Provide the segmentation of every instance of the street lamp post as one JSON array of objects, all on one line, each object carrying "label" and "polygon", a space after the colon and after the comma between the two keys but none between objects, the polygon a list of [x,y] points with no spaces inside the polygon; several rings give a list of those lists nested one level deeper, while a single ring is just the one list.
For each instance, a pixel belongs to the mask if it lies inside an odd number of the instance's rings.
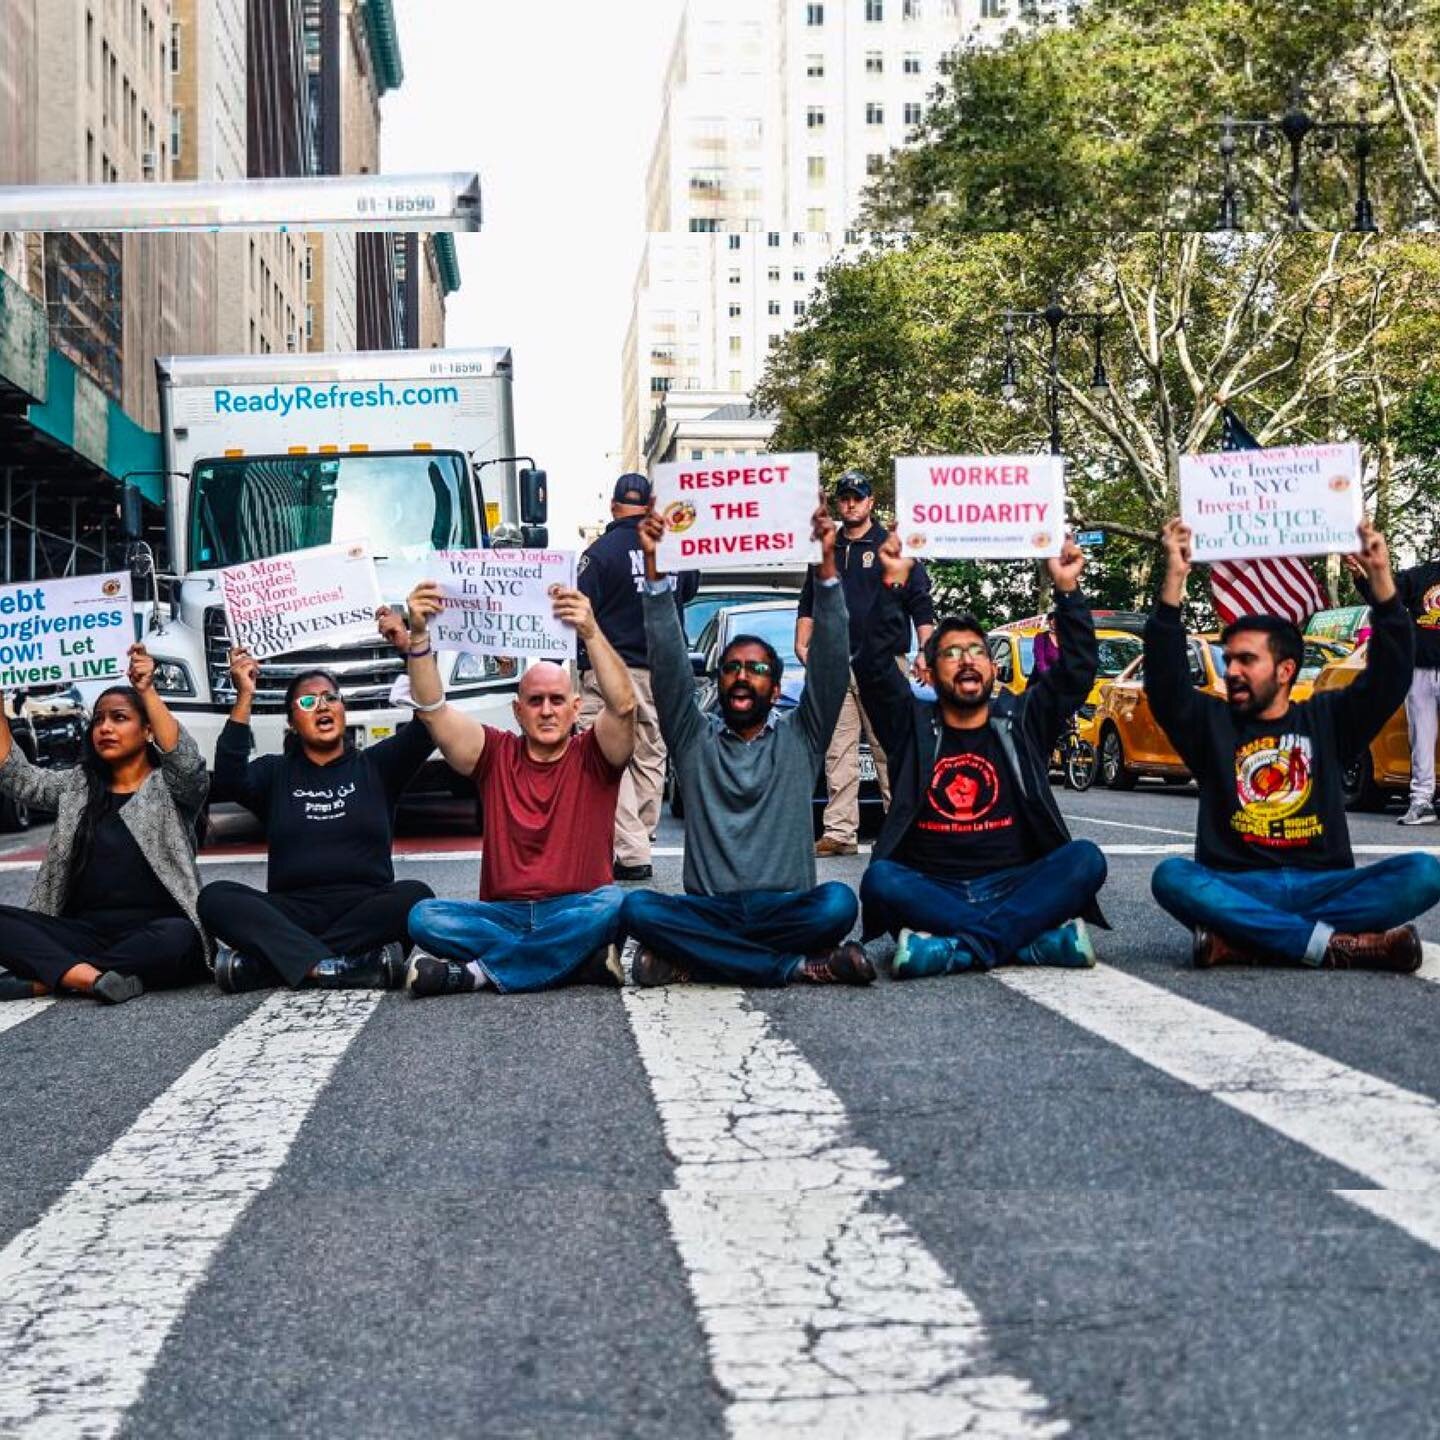
[{"label": "street lamp post", "polygon": [[1061,455],[1059,345],[1062,331],[1091,331],[1093,347],[1093,366],[1090,388],[1098,397],[1108,394],[1110,387],[1103,357],[1104,318],[1100,313],[1066,310],[1053,294],[1050,302],[1044,310],[1006,310],[1003,315],[1002,331],[1005,347],[1001,394],[1009,402],[1018,394],[1018,366],[1014,345],[1017,329],[1043,325],[1049,334],[1046,356],[1046,394],[1050,454]]}]

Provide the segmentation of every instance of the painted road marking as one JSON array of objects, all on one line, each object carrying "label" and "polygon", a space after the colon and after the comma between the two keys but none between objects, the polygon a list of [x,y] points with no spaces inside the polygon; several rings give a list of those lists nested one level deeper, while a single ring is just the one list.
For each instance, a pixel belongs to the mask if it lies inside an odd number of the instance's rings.
[{"label": "painted road marking", "polygon": [[675,1164],[675,1188],[662,1198],[707,1340],[715,1377],[728,1399],[726,1422],[731,1436],[869,1437],[881,1434],[1059,1437],[1070,1427],[1024,1379],[996,1370],[978,1310],[905,1224],[875,1202],[900,1182],[876,1152],[852,1143],[844,1106],[794,1046],[773,1033],[769,1019],[734,989],[686,987],[621,993]]},{"label": "painted road marking", "polygon": [[998,970],[994,979],[1158,1070],[1256,1120],[1379,1188],[1336,1191],[1353,1204],[1389,1220],[1433,1248],[1440,1248],[1440,1103],[1307,1049],[1108,966],[1089,971]]},{"label": "painted road marking", "polygon": [[146,1108],[134,1123],[44,1215],[0,1252],[0,1434],[15,1440],[74,1435],[100,1440],[117,1433],[169,1333],[218,1250],[247,1207],[271,1183],[337,1063],[380,1002],[379,991],[287,993],[270,999],[227,1035]]},{"label": "painted road marking", "polygon": [[53,997],[38,997],[33,999],[9,1001],[0,1004],[0,1034],[9,1030],[41,1013],[54,1003]]},{"label": "painted road marking", "polygon": [[1126,828],[1150,833],[1193,838],[1195,829],[1181,830],[1123,822],[1085,815],[1065,813],[1066,822],[1078,822],[1118,828]]}]

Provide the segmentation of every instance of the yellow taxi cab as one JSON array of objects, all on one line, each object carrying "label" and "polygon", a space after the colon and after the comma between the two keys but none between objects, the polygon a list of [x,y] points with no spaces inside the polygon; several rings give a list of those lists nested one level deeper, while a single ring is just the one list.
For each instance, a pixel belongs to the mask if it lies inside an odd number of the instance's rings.
[{"label": "yellow taxi cab", "polygon": [[[1174,784],[1184,784],[1192,777],[1154,717],[1143,687],[1143,659],[1137,659],[1107,687],[1094,720],[1099,760],[1099,778],[1109,789],[1132,789],[1141,776],[1152,776]],[[1225,700],[1223,650],[1215,633],[1187,637],[1190,678],[1196,688]],[[1306,637],[1304,661],[1290,696],[1296,701],[1308,699],[1324,666],[1348,653],[1344,643]]]}]

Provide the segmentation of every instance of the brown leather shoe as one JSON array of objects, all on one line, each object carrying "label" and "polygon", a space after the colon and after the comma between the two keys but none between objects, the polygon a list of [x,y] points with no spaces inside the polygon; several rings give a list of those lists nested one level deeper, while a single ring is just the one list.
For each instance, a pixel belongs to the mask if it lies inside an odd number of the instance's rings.
[{"label": "brown leather shoe", "polygon": [[1192,964],[1197,968],[1210,968],[1222,965],[1246,964],[1250,965],[1274,963],[1271,957],[1237,943],[1218,933],[1205,927],[1195,927],[1192,953]]},{"label": "brown leather shoe", "polygon": [[1338,932],[1332,935],[1322,962],[1322,968],[1375,970],[1402,973],[1413,973],[1419,969],[1423,959],[1423,947],[1415,925],[1407,924],[1384,932],[1348,934]]},{"label": "brown leather shoe", "polygon": [[822,837],[815,845],[814,851],[816,858],[831,858],[843,856],[855,856],[858,852],[858,844],[851,842],[841,842],[828,837]]},{"label": "brown leather shoe", "polygon": [[875,968],[858,942],[849,941],[820,956],[807,957],[794,974],[795,979],[806,983],[821,984],[844,984],[860,986],[871,984],[876,978]]},{"label": "brown leather shoe", "polygon": [[644,988],[674,984],[689,983],[691,979],[690,973],[670,960],[647,948],[641,947],[637,952],[632,963],[631,978],[635,985]]}]

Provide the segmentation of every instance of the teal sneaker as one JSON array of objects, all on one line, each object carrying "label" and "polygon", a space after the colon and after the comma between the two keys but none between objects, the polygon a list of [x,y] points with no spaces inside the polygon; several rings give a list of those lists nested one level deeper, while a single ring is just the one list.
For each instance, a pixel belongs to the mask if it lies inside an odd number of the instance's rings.
[{"label": "teal sneaker", "polygon": [[1096,952],[1084,919],[1077,919],[1044,933],[1014,956],[1014,962],[1018,964],[1070,968],[1091,968],[1097,964]]},{"label": "teal sneaker", "polygon": [[899,980],[929,977],[972,968],[973,958],[958,938],[939,937],[906,928],[901,930],[892,962],[892,978]]}]

